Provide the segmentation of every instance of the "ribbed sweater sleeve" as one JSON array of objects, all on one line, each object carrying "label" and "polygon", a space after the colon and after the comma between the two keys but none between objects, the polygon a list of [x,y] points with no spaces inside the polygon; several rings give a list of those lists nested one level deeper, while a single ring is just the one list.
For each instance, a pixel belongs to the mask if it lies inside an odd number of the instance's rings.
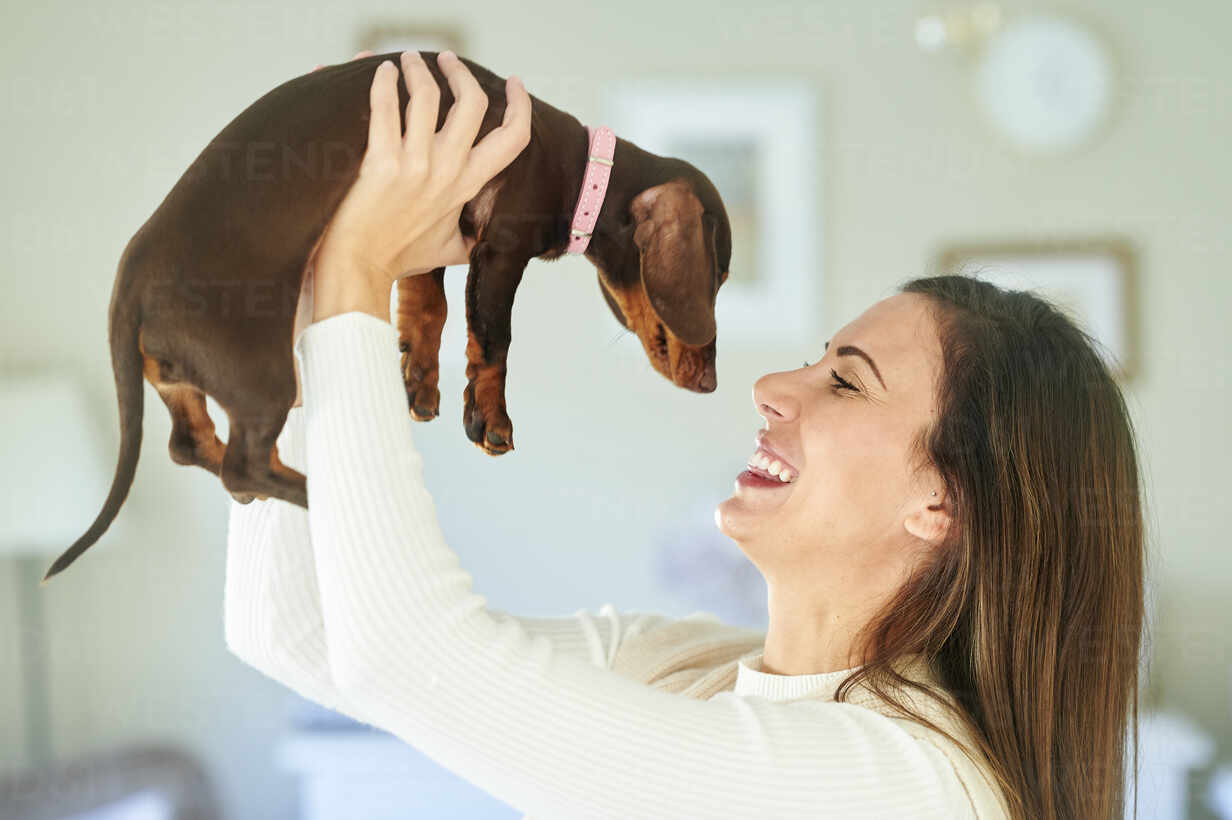
[{"label": "ribbed sweater sleeve", "polygon": [[[279,499],[242,503],[230,501],[224,594],[224,635],[229,650],[247,663],[305,697],[332,709],[344,711],[330,673],[307,511]],[[276,443],[280,459],[289,466],[302,471],[304,464],[302,407],[293,408]]]},{"label": "ribbed sweater sleeve", "polygon": [[[246,503],[230,501],[224,596],[224,635],[229,650],[246,663],[309,699],[355,718],[354,709],[343,702],[331,677],[307,510],[279,499]],[[498,610],[488,610],[495,619],[515,619],[528,634],[548,638],[558,652],[607,669],[625,640],[674,619],[663,614],[618,610],[609,602],[593,613],[583,608],[566,617],[517,616]],[[276,443],[281,462],[306,474],[303,406],[291,408]]]},{"label": "ribbed sweater sleeve", "polygon": [[853,704],[813,701],[782,703],[725,692],[702,701],[654,689],[558,649],[548,637],[530,634],[516,619],[495,617],[443,537],[411,433],[394,326],[363,312],[350,312],[326,318],[307,327],[295,344],[303,386],[310,528],[330,677],[342,699],[374,725],[389,731],[487,792],[535,818],[642,817],[963,817],[971,810],[953,770],[936,746],[918,740],[885,715]]}]

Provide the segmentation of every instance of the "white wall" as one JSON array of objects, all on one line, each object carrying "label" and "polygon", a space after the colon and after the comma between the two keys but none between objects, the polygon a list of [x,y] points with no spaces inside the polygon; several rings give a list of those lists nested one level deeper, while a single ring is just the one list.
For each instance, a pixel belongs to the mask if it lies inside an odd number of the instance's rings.
[{"label": "white wall", "polygon": [[[1152,698],[1185,712],[1217,735],[1221,758],[1232,757],[1232,622],[1227,601],[1232,555],[1214,500],[1229,493],[1228,263],[1229,105],[1223,84],[1232,73],[1232,58],[1222,44],[1232,13],[1217,1],[1159,7],[1102,0],[1066,4],[1109,36],[1122,57],[1122,91],[1114,127],[1101,144],[1067,159],[1032,163],[1014,157],[983,130],[957,66],[923,55],[911,42],[916,2],[796,2],[563,4],[472,1],[428,17],[464,27],[467,55],[504,75],[519,73],[531,92],[591,123],[600,115],[602,82],[639,75],[792,73],[816,84],[826,127],[816,183],[824,224],[822,334],[772,354],[740,355],[719,346],[719,390],[709,397],[684,393],[608,344],[618,330],[598,294],[594,271],[581,258],[531,264],[517,299],[508,398],[518,450],[498,460],[479,454],[460,430],[462,371],[442,374],[442,416],[416,430],[445,530],[490,605],[526,614],[560,614],[610,601],[625,609],[689,610],[652,581],[650,542],[656,526],[681,505],[725,497],[760,424],[748,392],[755,377],[817,355],[825,338],[909,276],[922,274],[935,248],[946,241],[1116,232],[1131,235],[1140,247],[1142,370],[1126,391],[1141,441],[1161,599]],[[354,54],[354,34],[369,17],[412,16],[415,6],[374,3],[71,3],[5,4],[0,53],[3,199],[0,223],[0,352],[71,361],[109,430],[116,425],[105,316],[116,264],[125,244],[208,140],[248,103],[289,77]],[[227,500],[216,479],[201,470],[177,468],[166,455],[170,418],[147,388],[144,455],[126,508],[127,537],[108,537],[44,592],[53,678],[54,748],[65,755],[155,734],[180,740],[204,756],[234,818],[291,817],[292,781],[270,770],[270,747],[279,728],[285,692],[226,653],[221,612]],[[0,763],[18,766],[20,727],[10,628],[0,631]],[[10,589],[10,565],[0,561],[0,586]]]}]

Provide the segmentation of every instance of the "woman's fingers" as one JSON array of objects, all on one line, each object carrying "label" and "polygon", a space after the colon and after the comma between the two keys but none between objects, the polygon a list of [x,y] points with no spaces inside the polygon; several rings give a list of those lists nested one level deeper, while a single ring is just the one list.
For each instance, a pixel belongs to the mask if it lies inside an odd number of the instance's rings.
[{"label": "woman's fingers", "polygon": [[430,159],[429,151],[439,112],[440,92],[436,82],[418,51],[406,51],[402,56],[404,78],[410,99],[406,111],[406,135],[402,147],[408,167],[418,167],[426,172]]},{"label": "woman's fingers", "polygon": [[488,106],[488,97],[464,63],[451,50],[439,53],[437,63],[447,80],[455,100],[437,137],[438,155],[456,171],[464,165],[467,153],[473,144]]},{"label": "woman's fingers", "polygon": [[397,79],[399,73],[397,68],[390,60],[383,60],[376,69],[370,89],[370,112],[368,143],[360,170],[381,171],[396,171],[398,167],[397,153],[401,143],[401,122],[398,108]]},{"label": "woman's fingers", "polygon": [[491,131],[470,151],[466,166],[461,173],[461,185],[472,196],[490,179],[515,159],[530,141],[531,99],[518,77],[512,75],[506,82],[506,109],[501,125]]}]

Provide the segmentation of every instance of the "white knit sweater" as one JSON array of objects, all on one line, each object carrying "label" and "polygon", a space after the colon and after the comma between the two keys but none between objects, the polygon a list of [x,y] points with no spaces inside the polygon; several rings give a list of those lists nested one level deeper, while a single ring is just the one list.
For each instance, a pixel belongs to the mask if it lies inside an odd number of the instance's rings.
[{"label": "white knit sweater", "polygon": [[[561,618],[517,617],[488,608],[442,535],[414,441],[400,369],[397,330],[365,312],[349,312],[308,325],[295,343],[303,387],[303,408],[292,408],[277,444],[282,461],[308,475],[309,511],[276,499],[231,506],[226,568],[225,635],[233,654],[311,700],[394,734],[491,795],[536,818],[1000,817],[996,799],[947,746],[917,726],[860,705],[833,702],[833,690],[851,670],[785,677],[760,672],[759,633],[725,624],[702,612],[675,620],[661,614],[616,611],[611,605]],[[623,649],[643,638],[642,669],[669,670],[674,629],[706,631],[742,651],[734,684],[702,700],[657,688],[615,671]],[[660,657],[646,656],[658,635]]]}]

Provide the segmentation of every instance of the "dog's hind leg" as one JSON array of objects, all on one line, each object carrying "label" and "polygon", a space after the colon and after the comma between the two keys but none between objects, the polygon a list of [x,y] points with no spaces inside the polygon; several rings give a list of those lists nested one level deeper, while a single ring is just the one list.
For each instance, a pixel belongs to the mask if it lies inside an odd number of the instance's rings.
[{"label": "dog's hind leg", "polygon": [[276,442],[295,397],[296,387],[290,346],[276,346],[276,352],[262,357],[263,345],[256,345],[248,358],[231,360],[226,382],[219,391],[211,393],[228,414],[229,430],[220,477],[225,488],[239,501],[244,503],[243,496],[273,497],[307,508],[306,478],[304,474],[283,464],[278,455]]},{"label": "dog's hind leg", "polygon": [[240,418],[230,414],[230,428],[220,475],[225,488],[241,503],[246,503],[254,497],[261,498],[275,497],[307,508],[306,478],[303,474],[283,464],[277,454],[276,440],[282,425],[270,419],[253,420]]},{"label": "dog's hind leg", "polygon": [[204,393],[195,387],[184,385],[165,385],[158,387],[159,394],[171,411],[173,427],[169,444],[171,458],[178,464],[200,466],[220,476],[225,446],[216,434],[214,423],[208,414]]},{"label": "dog's hind leg", "polygon": [[[221,477],[226,446],[216,435],[214,423],[209,416],[203,392],[188,385],[159,387],[159,393],[171,411],[173,423],[170,445],[171,458],[178,464],[200,466]],[[241,504],[250,503],[254,498],[267,499],[267,495],[238,492],[232,492],[233,497]]]},{"label": "dog's hind leg", "polygon": [[439,351],[442,330],[446,320],[447,308],[443,282],[445,267],[439,267],[427,273],[404,277],[397,281],[398,299],[397,322],[402,358],[402,372],[411,415],[416,421],[428,421],[439,414]]},{"label": "dog's hind leg", "polygon": [[169,443],[170,457],[179,465],[200,466],[216,475],[220,475],[225,446],[216,434],[214,424],[208,414],[204,394],[199,388],[184,379],[183,372],[173,364],[144,352],[144,339],[139,339],[139,345],[144,357],[143,373],[170,410],[173,427]]}]

